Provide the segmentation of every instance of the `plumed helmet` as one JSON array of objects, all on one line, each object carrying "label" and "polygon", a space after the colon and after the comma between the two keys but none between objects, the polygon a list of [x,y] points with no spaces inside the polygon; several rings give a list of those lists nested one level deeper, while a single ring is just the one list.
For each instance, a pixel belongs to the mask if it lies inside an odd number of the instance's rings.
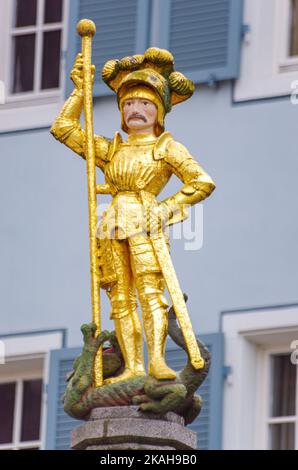
[{"label": "plumed helmet", "polygon": [[122,129],[127,132],[127,129],[123,119],[122,106],[125,99],[136,97],[149,99],[150,101],[154,102],[158,109],[156,131],[157,135],[161,134],[164,130],[164,120],[165,114],[171,111],[172,106],[186,100],[192,96],[195,88],[193,82],[187,78],[181,73],[174,70],[174,59],[171,53],[164,49],[152,47],[146,50],[144,55],[136,55],[122,58],[121,60],[109,60],[104,66],[102,70],[102,77],[105,82],[117,95],[118,104],[122,117]]}]

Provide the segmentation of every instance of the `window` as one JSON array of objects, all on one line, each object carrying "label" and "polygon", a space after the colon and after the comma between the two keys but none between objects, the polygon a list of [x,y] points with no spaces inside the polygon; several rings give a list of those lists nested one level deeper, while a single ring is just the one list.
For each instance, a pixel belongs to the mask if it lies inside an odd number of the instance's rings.
[{"label": "window", "polygon": [[268,363],[269,371],[269,410],[267,422],[268,446],[269,450],[288,450],[295,449],[295,436],[298,432],[298,413],[297,366],[291,362],[291,355],[284,353],[277,353],[275,354],[270,354]]},{"label": "window", "polygon": [[48,356],[50,351],[65,346],[65,330],[50,330],[48,331],[40,331],[19,333],[15,335],[5,335],[0,337],[0,341],[3,346],[4,355],[0,364],[0,449],[43,449],[47,424],[46,419],[46,405],[44,385],[48,380]]},{"label": "window", "polygon": [[291,9],[290,36],[289,55],[292,56],[298,56],[298,0],[291,0]]},{"label": "window", "polygon": [[16,377],[15,380],[3,381],[0,382],[0,413],[1,417],[0,438],[0,449],[39,449],[41,444],[41,421],[42,399],[42,379],[40,374],[30,374]]},{"label": "window", "polygon": [[10,93],[14,94],[28,92],[40,93],[44,90],[55,89],[59,88],[60,80],[60,60],[61,42],[63,26],[63,0],[14,0],[13,22],[11,32],[11,59],[12,63],[10,68],[11,72],[9,83],[10,89]]},{"label": "window", "polygon": [[240,78],[235,82],[234,95],[234,101],[242,101],[269,97],[290,95],[292,91],[291,84],[297,79],[298,65],[298,0],[257,0],[250,0],[245,2],[244,15],[244,21],[249,27],[244,37],[242,49]]},{"label": "window", "polygon": [[59,88],[60,80],[60,60],[61,44],[63,25],[63,0],[14,0],[14,6],[12,14],[12,25],[10,41],[11,45],[11,61],[9,86],[11,94],[30,92],[39,93],[44,90],[55,89]]},{"label": "window", "polygon": [[0,131],[6,131],[34,127],[42,127],[50,125],[57,113],[63,96],[63,85],[65,77],[63,52],[66,48],[66,19],[68,15],[69,0],[1,0],[0,33],[0,47],[3,52],[3,59],[0,68],[0,79],[1,87],[4,91],[4,100],[1,92],[0,121]]},{"label": "window", "polygon": [[222,327],[225,338],[225,365],[231,369],[224,384],[223,441],[223,449],[255,449],[298,449],[298,418],[297,371],[298,305],[286,305],[282,307],[272,307],[240,311],[224,312],[222,319]]}]

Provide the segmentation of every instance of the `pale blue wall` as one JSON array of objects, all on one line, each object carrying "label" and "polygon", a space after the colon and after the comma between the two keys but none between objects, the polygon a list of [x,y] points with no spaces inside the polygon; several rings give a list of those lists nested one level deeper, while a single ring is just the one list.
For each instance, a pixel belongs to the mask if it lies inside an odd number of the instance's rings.
[{"label": "pale blue wall", "polygon": [[[262,101],[240,105],[231,105],[231,84],[225,81],[217,91],[204,86],[191,100],[174,108],[167,120],[167,127],[177,140],[185,144],[203,167],[216,181],[217,189],[204,205],[204,242],[202,250],[184,252],[182,241],[174,241],[172,245],[173,259],[183,288],[189,295],[189,304],[194,330],[205,333],[218,331],[220,310],[297,302],[298,268],[297,243],[298,237],[297,176],[298,172],[297,137],[298,107],[291,104],[289,98]],[[38,329],[65,327],[69,329],[69,347],[81,343],[79,326],[90,319],[89,292],[88,241],[85,163],[52,138],[47,130],[0,135],[1,163],[0,181],[1,195],[1,288],[1,333]],[[104,98],[95,103],[95,130],[110,137],[119,127],[119,115],[114,98]],[[179,186],[178,181],[172,181],[171,192]],[[108,318],[108,304],[104,302],[104,316]],[[105,319],[102,326],[111,328],[112,324]]]}]

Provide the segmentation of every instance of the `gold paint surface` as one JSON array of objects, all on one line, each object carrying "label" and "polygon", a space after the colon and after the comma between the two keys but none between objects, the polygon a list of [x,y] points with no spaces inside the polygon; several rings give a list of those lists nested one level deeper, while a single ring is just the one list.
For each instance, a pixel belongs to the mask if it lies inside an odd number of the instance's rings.
[{"label": "gold paint surface", "polygon": [[[169,132],[163,132],[160,136],[145,134],[130,134],[125,142],[118,132],[113,139],[94,134],[92,118],[92,88],[91,47],[92,33],[82,37],[82,45],[84,84],[81,84],[79,67],[75,64],[71,77],[75,87],[50,130],[54,137],[85,159],[87,164],[90,250],[91,290],[92,316],[97,326],[97,335],[100,331],[100,287],[105,288],[111,304],[110,317],[114,320],[117,338],[125,361],[125,368],[122,376],[109,379],[110,383],[145,374],[143,355],[143,325],[147,341],[149,364],[149,374],[158,379],[174,379],[176,374],[165,363],[165,344],[168,324],[167,313],[168,306],[164,293],[167,286],[190,356],[194,369],[202,368],[204,364],[200,354],[180,286],[170,257],[168,236],[165,227],[187,218],[187,207],[202,201],[211,194],[215,187],[214,182],[183,145],[175,141]],[[156,199],[174,173],[184,184],[177,193],[159,203]],[[104,213],[97,229],[97,194],[111,194],[112,201]],[[95,372],[96,387],[102,385],[102,362],[101,353],[96,357]],[[105,184],[96,185],[95,166],[102,170],[105,176]],[[172,86],[178,88],[180,77],[176,74],[172,79]],[[106,69],[107,76],[113,77],[114,63]],[[81,128],[80,117],[84,106],[85,128]],[[137,310],[137,299],[140,303],[142,314],[142,325]],[[90,25],[85,28],[90,33]],[[154,49],[153,58],[157,55]]]},{"label": "gold paint surface", "polygon": [[[85,133],[86,132],[84,155],[86,155],[87,171],[88,201],[89,223],[89,244],[90,262],[91,284],[91,294],[92,320],[96,325],[96,336],[100,335],[101,329],[100,306],[100,289],[98,272],[97,253],[97,239],[96,235],[97,227],[97,201],[95,155],[94,134],[93,127],[92,86],[91,63],[92,53],[92,37],[96,30],[92,26],[92,22],[83,19],[78,26],[78,30],[82,36],[83,73],[84,79],[83,85],[84,99]],[[96,387],[102,386],[103,381],[102,351],[100,347],[95,359],[94,372],[94,381]]]}]

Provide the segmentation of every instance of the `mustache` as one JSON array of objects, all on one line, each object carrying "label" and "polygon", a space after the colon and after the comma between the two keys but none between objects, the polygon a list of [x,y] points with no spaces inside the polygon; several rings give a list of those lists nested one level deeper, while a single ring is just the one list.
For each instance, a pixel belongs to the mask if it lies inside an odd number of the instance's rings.
[{"label": "mustache", "polygon": [[129,115],[128,121],[130,121],[132,119],[137,118],[142,119],[146,124],[147,120],[148,119],[144,118],[146,117],[140,114],[135,113],[133,114],[130,116]]}]

